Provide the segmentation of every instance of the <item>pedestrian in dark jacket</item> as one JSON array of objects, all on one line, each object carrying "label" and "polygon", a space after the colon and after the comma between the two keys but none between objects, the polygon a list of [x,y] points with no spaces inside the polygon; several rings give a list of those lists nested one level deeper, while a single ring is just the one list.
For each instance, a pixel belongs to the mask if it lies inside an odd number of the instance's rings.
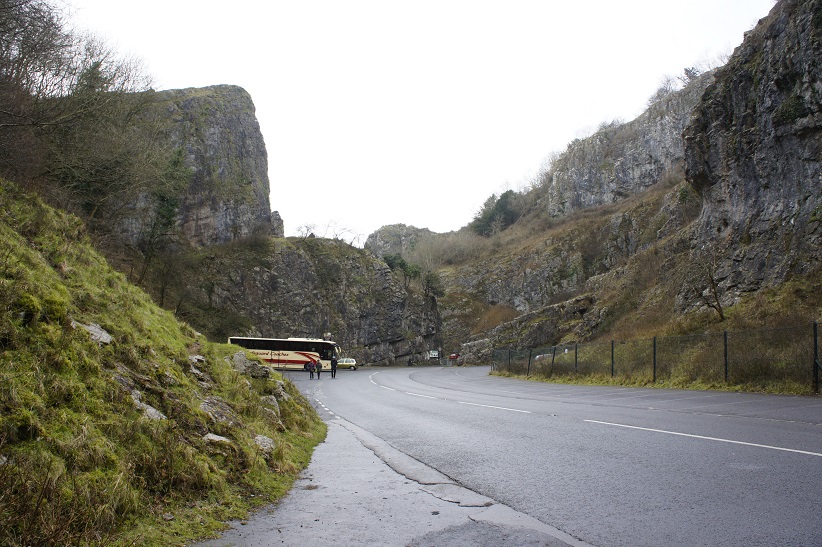
[{"label": "pedestrian in dark jacket", "polygon": [[332,356],[331,361],[331,377],[334,378],[336,377],[336,373],[337,369],[338,361],[336,356]]},{"label": "pedestrian in dark jacket", "polygon": [[322,368],[322,364],[321,360],[318,359],[316,362],[316,367],[317,377],[318,381],[320,379],[320,375]]},{"label": "pedestrian in dark jacket", "polygon": [[310,375],[310,379],[314,379],[315,363],[313,360],[310,360],[307,365]]}]

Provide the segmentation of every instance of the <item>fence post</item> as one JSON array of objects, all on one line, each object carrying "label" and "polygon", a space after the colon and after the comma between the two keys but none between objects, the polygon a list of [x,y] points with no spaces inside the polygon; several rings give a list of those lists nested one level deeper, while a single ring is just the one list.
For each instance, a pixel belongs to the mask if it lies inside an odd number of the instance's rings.
[{"label": "fence post", "polygon": [[551,375],[553,375],[554,369],[555,358],[556,352],[556,346],[553,347],[551,366]]},{"label": "fence post", "polygon": [[657,338],[655,335],[653,338],[653,382],[655,383],[657,379]]},{"label": "fence post", "polygon": [[819,371],[822,365],[820,365],[818,343],[818,322],[814,322],[813,325],[814,351],[814,359],[813,368],[814,372],[813,377],[813,388],[815,393],[818,394],[820,390],[819,385]]},{"label": "fence post", "polygon": [[613,339],[611,342],[611,376],[613,379],[614,375],[615,364],[614,355],[614,350],[615,344]]},{"label": "fence post", "polygon": [[527,376],[530,376],[531,367],[532,349],[529,349],[528,357],[527,372]]},{"label": "fence post", "polygon": [[723,331],[724,343],[724,378],[726,383],[728,382],[729,372],[728,346],[728,334],[727,330]]}]

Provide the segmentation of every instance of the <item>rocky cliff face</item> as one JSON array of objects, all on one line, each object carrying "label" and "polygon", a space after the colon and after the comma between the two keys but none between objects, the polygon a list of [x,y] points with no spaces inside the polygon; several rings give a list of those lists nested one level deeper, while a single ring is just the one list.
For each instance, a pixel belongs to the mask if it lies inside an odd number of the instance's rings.
[{"label": "rocky cliff face", "polygon": [[283,225],[278,213],[270,211],[267,153],[250,95],[240,87],[223,85],[203,88],[164,91],[156,93],[157,108],[161,110],[166,120],[170,145],[183,150],[185,163],[191,171],[190,183],[182,198],[177,214],[177,223],[186,241],[196,246],[206,246],[230,241],[257,232],[283,237]]},{"label": "rocky cliff face", "polygon": [[434,233],[425,228],[420,229],[412,226],[407,226],[403,224],[397,224],[382,227],[375,232],[369,235],[363,247],[370,251],[375,255],[379,257],[383,257],[387,255],[396,254],[407,256],[421,239],[435,235]]},{"label": "rocky cliff face", "polygon": [[197,288],[198,299],[208,302],[210,308],[229,310],[250,320],[246,332],[239,332],[239,325],[234,325],[230,334],[272,337],[320,337],[329,332],[346,352],[364,363],[391,364],[440,346],[439,317],[435,300],[412,290],[406,290],[385,263],[371,254],[342,242],[309,237],[304,239],[283,239],[259,238],[241,244],[212,249],[189,283]]},{"label": "rocky cliff face", "polygon": [[703,91],[713,79],[713,73],[706,73],[692,80],[684,89],[666,94],[659,98],[638,118],[627,123],[616,123],[604,126],[589,138],[576,140],[569,144],[567,150],[556,159],[543,181],[546,190],[537,205],[557,218],[577,210],[612,203],[644,191],[657,183],[667,173],[681,169],[684,153],[683,131]]},{"label": "rocky cliff face", "polygon": [[667,184],[657,188],[640,199],[626,200],[616,210],[601,209],[594,213],[565,222],[562,227],[545,234],[538,242],[509,254],[499,254],[492,259],[456,268],[447,278],[450,289],[479,296],[491,305],[503,304],[525,313],[560,302],[584,289],[587,280],[619,266],[639,251],[666,239],[692,222],[698,212],[698,197],[683,184]]},{"label": "rocky cliff face", "polygon": [[490,304],[504,304],[524,313],[557,302],[583,288],[586,280],[623,262],[641,248],[670,235],[691,221],[695,213],[693,196],[688,200],[689,189],[674,186],[681,176],[685,146],[682,133],[702,92],[714,77],[710,72],[695,79],[684,89],[672,92],[657,100],[640,116],[631,122],[604,127],[591,137],[571,143],[566,151],[555,160],[540,189],[533,190],[534,208],[556,217],[599,206],[623,202],[663,183],[659,195],[647,201],[627,206],[616,212],[601,211],[559,233],[547,234],[542,243],[509,256],[501,254],[494,259],[461,268],[448,277],[451,288],[480,296]]},{"label": "rocky cliff face", "polygon": [[[518,318],[477,336],[476,352],[486,351],[490,344],[552,344],[562,339],[581,339],[615,318],[613,308],[639,309],[647,315],[664,306],[682,313],[732,305],[745,293],[819,270],[822,256],[822,4],[822,0],[783,0],[747,35],[727,64],[681,95],[670,96],[664,113],[652,108],[635,121],[617,127],[606,127],[589,139],[572,143],[547,178],[538,206],[554,217],[604,204],[614,204],[573,216],[548,233],[543,245],[530,244],[525,251],[461,269],[449,277],[449,287],[492,303],[507,303],[522,313]],[[689,185],[675,184],[663,195],[653,198],[661,180],[680,178],[662,175],[683,170]]]},{"label": "rocky cliff face", "polygon": [[686,176],[702,196],[703,208],[698,231],[701,245],[709,247],[722,258],[717,268],[717,277],[723,291],[732,298],[734,294],[755,290],[765,284],[782,281],[791,274],[812,271],[822,259],[822,94],[822,3],[818,0],[783,0],[748,34],[727,65],[717,72],[715,82],[708,87],[686,132]]},{"label": "rocky cliff face", "polygon": [[[148,266],[142,279],[161,303],[176,305],[177,313],[216,340],[244,334],[272,337],[320,337],[329,332],[350,354],[365,363],[393,363],[440,347],[439,317],[435,301],[403,286],[384,262],[372,254],[337,241],[316,238],[284,239],[282,222],[277,213],[269,210],[269,186],[266,150],[249,94],[235,85],[155,92],[152,110],[144,121],[154,123],[173,149],[180,151],[187,183],[175,207],[175,223],[180,235],[168,242],[174,259],[165,256],[141,263]],[[135,207],[127,233],[133,242],[152,229],[152,216],[139,214],[141,205],[146,212],[156,205],[156,197],[150,196]]]}]

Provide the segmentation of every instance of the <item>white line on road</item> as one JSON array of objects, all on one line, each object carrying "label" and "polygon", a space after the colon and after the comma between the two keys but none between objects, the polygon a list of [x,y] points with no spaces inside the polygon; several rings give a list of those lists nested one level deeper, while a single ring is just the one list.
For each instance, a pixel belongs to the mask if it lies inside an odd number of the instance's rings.
[{"label": "white line on road", "polygon": [[498,409],[503,410],[524,413],[531,413],[530,411],[515,409],[503,407],[488,405],[473,403],[460,401],[456,401],[457,403],[466,405],[477,406],[488,408]]},{"label": "white line on road", "polygon": [[[450,400],[450,401],[461,404],[496,409],[530,414],[530,411],[514,409],[496,406]],[[411,392],[402,392],[408,395],[424,398],[436,400],[449,401],[449,399],[430,396],[420,394]],[[369,381],[373,384],[384,389],[397,392],[398,390],[391,388],[385,386],[377,383],[373,378],[379,372],[375,372],[369,376]]]},{"label": "white line on road", "polygon": [[418,397],[430,399],[438,399],[435,397],[424,395],[418,394],[410,392],[403,392],[406,394]]},{"label": "white line on road", "polygon": [[641,427],[623,424],[613,423],[594,420],[583,420],[586,422],[647,431],[687,437],[728,443],[756,447],[801,454],[822,457],[822,453],[813,452],[774,446],[732,440],[684,433],[664,430]]}]

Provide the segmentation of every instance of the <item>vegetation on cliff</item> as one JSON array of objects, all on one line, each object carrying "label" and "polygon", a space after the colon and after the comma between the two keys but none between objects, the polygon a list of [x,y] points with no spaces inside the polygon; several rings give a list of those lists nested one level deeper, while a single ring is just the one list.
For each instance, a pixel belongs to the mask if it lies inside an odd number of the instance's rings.
[{"label": "vegetation on cliff", "polygon": [[149,297],[108,266],[104,258],[93,249],[80,219],[47,207],[39,199],[0,178],[0,364],[0,543],[7,545],[60,544],[172,544],[214,533],[226,519],[241,517],[249,508],[281,497],[310,458],[312,446],[324,436],[324,427],[312,408],[289,382],[244,377],[226,360],[237,348],[207,342],[204,337],[154,304]]},{"label": "vegetation on cliff", "polygon": [[465,362],[488,362],[491,346],[523,348],[606,339],[626,340],[737,329],[807,325],[822,318],[822,301],[817,290],[820,273],[819,171],[821,99],[810,83],[817,80],[819,1],[784,0],[749,34],[725,67],[700,75],[686,68],[683,90],[664,89],[654,95],[646,112],[631,122],[603,124],[594,135],[570,143],[566,152],[555,157],[548,171],[526,191],[488,200],[470,227],[442,236],[404,229],[404,240],[415,242],[401,253],[410,264],[425,261],[445,278],[446,295],[439,300],[444,343],[452,349],[461,346]]}]

